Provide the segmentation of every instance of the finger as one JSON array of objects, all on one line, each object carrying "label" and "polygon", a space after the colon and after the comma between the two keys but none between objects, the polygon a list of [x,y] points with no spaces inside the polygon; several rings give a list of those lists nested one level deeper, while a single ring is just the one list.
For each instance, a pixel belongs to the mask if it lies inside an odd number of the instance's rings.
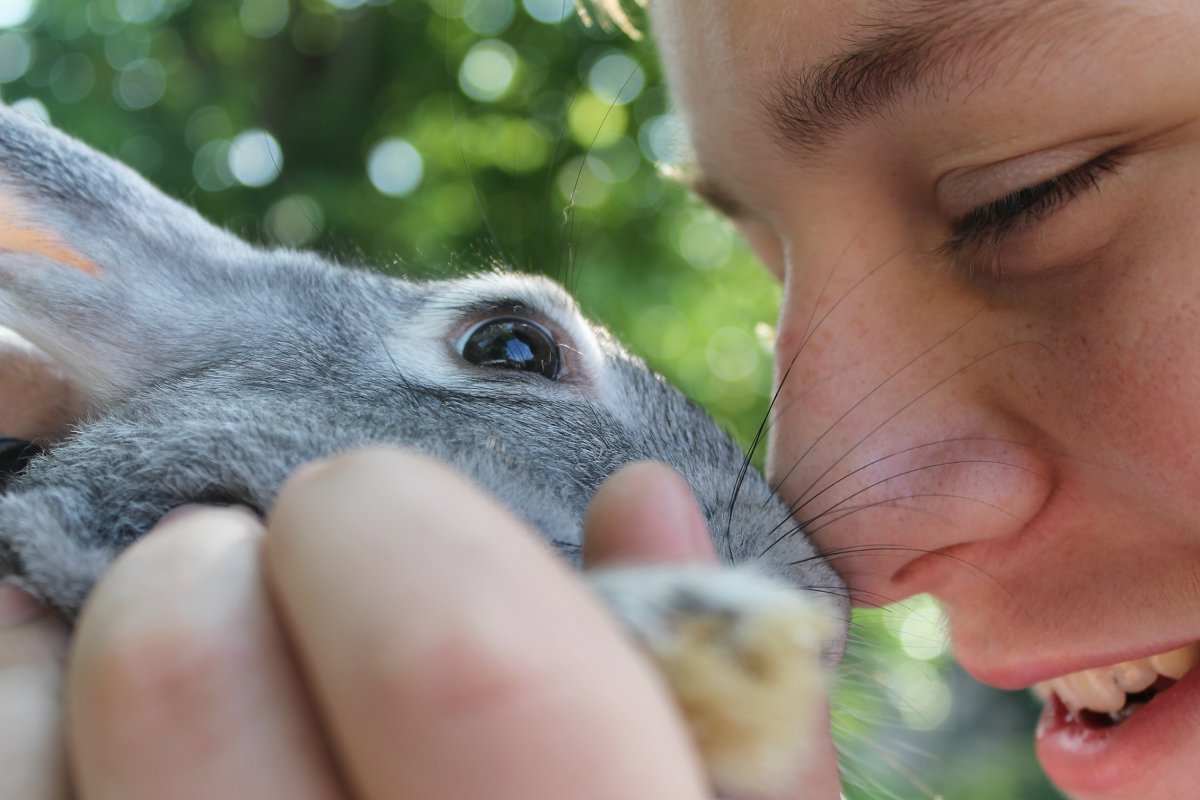
[{"label": "finger", "polygon": [[79,410],[81,399],[73,385],[61,370],[43,353],[8,329],[0,328],[0,434],[25,439],[53,439],[61,435]]},{"label": "finger", "polygon": [[716,563],[716,556],[708,527],[692,492],[683,477],[666,465],[650,462],[638,462],[618,470],[601,487],[592,499],[585,522],[584,561],[588,567],[625,561],[680,563],[685,562]]},{"label": "finger", "polygon": [[828,706],[823,703],[821,712],[813,715],[810,742],[802,756],[802,766],[792,784],[795,789],[785,796],[789,798],[811,800],[838,800],[842,798],[840,776],[836,750],[832,737]]},{"label": "finger", "polygon": [[231,509],[207,509],[167,520],[120,558],[86,605],[77,630],[69,677],[69,723],[77,780],[83,800],[145,800],[242,797],[335,798],[342,795],[263,590],[259,570],[260,523],[249,513]]},{"label": "finger", "polygon": [[409,453],[375,449],[340,458],[285,485],[268,525],[265,566],[281,612],[310,671],[309,677],[361,800],[424,800],[657,798],[700,800],[703,782],[679,721],[645,665],[566,568],[513,517],[445,467]]},{"label": "finger", "polygon": [[64,624],[15,587],[0,583],[0,731],[4,732],[0,737],[0,797],[28,800],[66,800],[70,794],[62,727],[62,664],[68,633]]}]

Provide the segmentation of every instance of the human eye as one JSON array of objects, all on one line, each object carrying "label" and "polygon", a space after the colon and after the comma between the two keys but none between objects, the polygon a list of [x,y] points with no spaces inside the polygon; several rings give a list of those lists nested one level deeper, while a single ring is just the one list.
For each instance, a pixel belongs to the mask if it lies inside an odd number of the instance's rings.
[{"label": "human eye", "polygon": [[1107,176],[1119,170],[1127,153],[1122,147],[1106,151],[1077,166],[1062,171],[1050,178],[1034,182],[974,207],[957,217],[952,224],[949,237],[939,249],[940,254],[966,266],[968,271],[976,271],[979,262],[986,262],[995,268],[1003,263],[1005,249],[1024,234],[1034,231],[1057,213],[1089,192],[1096,190]]}]

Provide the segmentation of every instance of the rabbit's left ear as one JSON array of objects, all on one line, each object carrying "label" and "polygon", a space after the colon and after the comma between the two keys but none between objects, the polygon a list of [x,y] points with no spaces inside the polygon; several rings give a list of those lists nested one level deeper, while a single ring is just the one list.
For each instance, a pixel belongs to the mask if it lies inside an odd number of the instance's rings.
[{"label": "rabbit's left ear", "polygon": [[231,270],[259,260],[260,252],[200,218],[194,211],[162,194],[130,169],[39,122],[0,107],[0,324],[14,329],[61,364],[92,404],[102,404],[127,395],[130,390],[186,365],[185,353],[194,352],[206,320],[203,298],[214,283],[228,279]]}]

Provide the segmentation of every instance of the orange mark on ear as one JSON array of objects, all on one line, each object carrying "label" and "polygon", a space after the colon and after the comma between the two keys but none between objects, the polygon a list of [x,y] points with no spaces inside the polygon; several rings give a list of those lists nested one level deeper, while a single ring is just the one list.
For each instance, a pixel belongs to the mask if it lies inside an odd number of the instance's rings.
[{"label": "orange mark on ear", "polygon": [[42,228],[35,223],[27,223],[28,211],[19,196],[11,196],[6,187],[0,186],[0,251],[41,256],[92,275],[97,275],[103,271],[94,263],[62,241],[53,231]]},{"label": "orange mark on ear", "polygon": [[6,220],[0,222],[0,250],[41,256],[94,275],[102,272],[98,266],[71,248],[50,232],[30,227],[23,227]]}]

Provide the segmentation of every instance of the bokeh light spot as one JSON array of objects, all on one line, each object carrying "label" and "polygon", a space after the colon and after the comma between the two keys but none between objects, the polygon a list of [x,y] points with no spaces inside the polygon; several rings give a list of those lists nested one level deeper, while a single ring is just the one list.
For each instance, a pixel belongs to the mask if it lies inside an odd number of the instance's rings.
[{"label": "bokeh light spot", "polygon": [[757,342],[753,335],[739,328],[725,327],[717,331],[709,338],[705,353],[707,363],[717,377],[730,383],[734,383],[745,380],[756,372],[762,354]]},{"label": "bokeh light spot", "polygon": [[85,98],[91,91],[95,83],[95,71],[90,59],[82,53],[67,53],[56,60],[50,70],[50,88],[56,100],[65,103],[77,102]]},{"label": "bokeh light spot", "polygon": [[571,205],[584,208],[592,208],[602,205],[610,196],[612,189],[610,183],[597,174],[595,161],[577,157],[565,162],[556,175],[556,184],[562,198]]},{"label": "bokeh light spot", "polygon": [[291,247],[301,247],[310,243],[319,235],[324,226],[324,213],[315,199],[306,195],[292,194],[284,197],[272,204],[265,215],[265,225],[267,233],[276,243]]},{"label": "bokeh light spot", "polygon": [[144,59],[134,62],[119,71],[113,86],[114,95],[119,104],[128,109],[133,110],[146,108],[155,104],[162,98],[166,87],[166,74],[161,64],[155,59]]},{"label": "bokeh light spot", "polygon": [[522,4],[528,14],[537,21],[549,24],[559,24],[569,17],[574,11],[574,5],[573,0],[522,0]]},{"label": "bokeh light spot", "polygon": [[941,609],[935,600],[927,595],[919,595],[909,599],[895,608],[895,612],[900,618],[896,633],[897,638],[902,649],[909,657],[922,661],[930,661],[943,655],[948,648],[947,633],[947,622]]},{"label": "bokeh light spot", "polygon": [[623,105],[633,101],[640,95],[645,86],[645,74],[638,62],[623,52],[614,50],[596,60],[587,73],[587,84],[591,91],[605,102]]},{"label": "bokeh light spot", "polygon": [[689,153],[688,137],[685,126],[681,118],[674,114],[665,114],[650,118],[638,130],[638,143],[647,159],[656,164],[665,167],[678,167],[687,162]]},{"label": "bokeh light spot", "polygon": [[287,23],[289,15],[288,0],[243,0],[239,12],[239,21],[244,32],[249,36],[257,38],[268,38],[280,32]]},{"label": "bokeh light spot", "polygon": [[686,217],[679,230],[676,242],[679,253],[693,266],[701,270],[713,270],[727,262],[733,251],[733,235],[727,224],[718,219],[712,212],[702,211]]},{"label": "bokeh light spot", "polygon": [[412,193],[420,184],[424,174],[424,163],[420,154],[414,146],[403,138],[389,138],[380,142],[373,147],[368,156],[367,163],[368,177],[377,190],[386,195],[394,197],[403,197]]},{"label": "bokeh light spot", "polygon": [[32,62],[33,50],[27,38],[22,33],[11,31],[0,32],[0,83],[7,83],[21,78],[28,70]]},{"label": "bokeh light spot", "polygon": [[283,154],[278,140],[264,129],[248,129],[237,135],[230,144],[228,154],[228,163],[231,174],[239,183],[251,187],[262,187],[274,181],[281,173],[283,162]]},{"label": "bokeh light spot", "polygon": [[463,20],[466,25],[477,34],[487,36],[494,36],[501,33],[509,27],[515,14],[515,8],[512,0],[475,0],[464,11]]},{"label": "bokeh light spot", "polygon": [[222,139],[214,139],[203,144],[197,151],[193,160],[193,175],[198,186],[206,191],[215,192],[231,187],[236,181],[229,168],[229,141]]},{"label": "bokeh light spot", "polygon": [[121,19],[128,23],[143,24],[153,21],[163,13],[165,6],[164,0],[116,0],[116,10]]},{"label": "bokeh light spot", "polygon": [[31,18],[38,5],[38,0],[0,0],[0,27],[15,27],[23,24]]},{"label": "bokeh light spot", "polygon": [[513,48],[502,41],[489,39],[476,43],[468,52],[459,71],[459,85],[465,94],[475,100],[483,102],[491,102],[502,98],[512,86],[516,73],[518,62],[517,54]]},{"label": "bokeh light spot", "polygon": [[589,91],[581,93],[571,105],[568,114],[568,126],[572,139],[583,148],[595,147],[604,148],[613,144],[623,136],[628,124],[628,111],[623,107],[614,105]]}]

